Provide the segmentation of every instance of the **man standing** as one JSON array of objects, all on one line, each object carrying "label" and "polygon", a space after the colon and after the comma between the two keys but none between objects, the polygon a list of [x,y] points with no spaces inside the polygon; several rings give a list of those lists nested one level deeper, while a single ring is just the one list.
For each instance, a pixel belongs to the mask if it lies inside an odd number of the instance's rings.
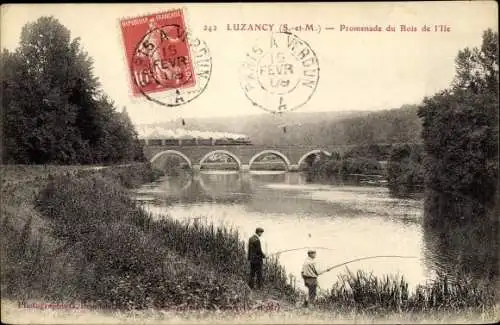
[{"label": "man standing", "polygon": [[324,272],[320,272],[318,271],[315,259],[316,255],[316,251],[312,250],[308,250],[308,256],[305,261],[302,268],[301,274],[304,280],[305,285],[308,289],[308,297],[306,297],[305,305],[306,307],[313,304],[316,297],[318,283],[317,281],[317,277]]},{"label": "man standing", "polygon": [[262,250],[261,246],[260,237],[264,231],[263,228],[258,227],[254,235],[249,238],[248,251],[248,259],[250,262],[250,275],[249,284],[250,288],[254,289],[254,278],[257,277],[257,284],[258,290],[262,288],[263,277],[262,273],[263,263],[263,259],[266,257]]}]

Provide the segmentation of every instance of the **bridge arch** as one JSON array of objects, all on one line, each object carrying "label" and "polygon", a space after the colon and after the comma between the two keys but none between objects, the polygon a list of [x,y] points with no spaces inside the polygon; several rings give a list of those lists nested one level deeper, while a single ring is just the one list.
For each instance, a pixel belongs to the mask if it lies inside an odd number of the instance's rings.
[{"label": "bridge arch", "polygon": [[322,153],[327,154],[325,155],[330,156],[331,154],[331,153],[324,150],[318,149],[314,149],[316,150],[312,150],[303,155],[299,160],[297,164],[300,168],[301,165],[307,157],[313,154],[317,154]]},{"label": "bridge arch", "polygon": [[285,155],[278,151],[274,150],[264,150],[256,154],[250,159],[248,168],[251,169],[251,166],[254,161],[261,156],[267,154],[273,154],[281,158],[285,164],[286,165],[286,169],[289,170],[291,164],[289,160]]},{"label": "bridge arch", "polygon": [[188,164],[190,168],[192,168],[192,164],[189,158],[181,152],[176,150],[165,150],[156,154],[151,158],[150,162],[152,163],[161,156],[167,154],[173,154],[178,156],[184,159]]},{"label": "bridge arch", "polygon": [[206,159],[212,155],[217,153],[222,154],[229,156],[235,160],[238,166],[238,170],[241,169],[241,162],[239,158],[233,153],[229,151],[225,150],[216,150],[209,152],[201,158],[199,163],[200,165],[201,166]]}]

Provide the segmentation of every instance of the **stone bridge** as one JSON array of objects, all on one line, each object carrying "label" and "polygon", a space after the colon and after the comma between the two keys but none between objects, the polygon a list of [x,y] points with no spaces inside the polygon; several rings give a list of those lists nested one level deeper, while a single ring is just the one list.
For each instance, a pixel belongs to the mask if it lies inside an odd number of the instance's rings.
[{"label": "stone bridge", "polygon": [[307,157],[315,155],[322,152],[328,155],[335,153],[343,155],[345,151],[354,146],[332,146],[296,145],[280,145],[276,146],[262,145],[195,145],[189,146],[177,145],[144,145],[144,154],[152,163],[163,155],[170,154],[176,155],[184,159],[191,169],[199,170],[204,162],[214,154],[223,154],[232,158],[236,161],[239,170],[244,171],[249,170],[253,162],[262,156],[273,155],[279,157],[284,163],[288,171],[297,171],[302,163],[305,162]]}]

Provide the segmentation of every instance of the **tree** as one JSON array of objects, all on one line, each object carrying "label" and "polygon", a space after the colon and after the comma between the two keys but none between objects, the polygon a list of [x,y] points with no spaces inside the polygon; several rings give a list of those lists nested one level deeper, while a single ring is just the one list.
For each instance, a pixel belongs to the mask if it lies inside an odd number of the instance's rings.
[{"label": "tree", "polygon": [[419,115],[423,120],[423,136],[426,154],[425,162],[427,173],[426,186],[440,193],[448,193],[471,199],[482,205],[489,205],[494,202],[498,175],[498,51],[497,34],[488,29],[483,35],[483,42],[481,47],[472,49],[467,48],[459,52],[456,59],[456,76],[451,88],[443,91],[430,98],[426,98],[423,105],[419,111]]},{"label": "tree", "polygon": [[112,163],[122,161],[144,161],[143,151],[137,133],[134,128],[126,111],[120,113],[116,111],[114,102],[106,96],[102,95],[97,102],[98,108],[97,113],[99,123],[103,131],[102,135],[99,139],[94,150],[96,159],[100,162],[107,163]]},{"label": "tree", "polygon": [[[5,121],[5,142],[20,144],[18,151],[10,150],[11,144],[7,148],[12,161],[27,163],[46,163],[50,162],[69,163],[77,162],[78,148],[81,147],[82,140],[75,122],[79,107],[68,101],[68,97],[75,85],[76,78],[81,72],[76,67],[76,61],[74,54],[79,51],[77,44],[70,42],[70,34],[68,30],[52,17],[43,17],[34,22],[24,26],[21,35],[20,46],[11,56],[10,60],[13,64],[10,69],[14,70],[16,74],[6,74],[6,83],[12,90],[8,95],[8,100],[4,102],[3,120]],[[17,132],[10,129],[17,128]],[[18,127],[23,124],[23,128]]]},{"label": "tree", "polygon": [[118,117],[117,119],[120,126],[120,130],[122,131],[122,137],[128,143],[126,156],[128,160],[145,161],[146,159],[143,152],[143,146],[140,141],[138,134],[134,127],[129,115],[128,115],[126,107],[123,107],[122,113],[117,113]]},{"label": "tree", "polygon": [[23,137],[25,130],[30,127],[29,120],[25,118],[28,98],[23,96],[19,98],[18,94],[24,91],[23,76],[23,71],[20,70],[21,64],[20,57],[14,53],[5,50],[0,54],[1,72],[0,76],[2,85],[1,98],[2,108],[0,122],[1,120],[2,141],[1,145],[2,153],[2,160],[5,162],[26,162],[30,160],[27,155],[28,143],[27,138]]},{"label": "tree", "polygon": [[476,93],[483,93],[487,92],[498,93],[498,68],[499,64],[498,59],[498,34],[489,29],[483,33],[483,41],[481,47],[472,49],[466,48],[458,53],[455,61],[456,65],[456,75],[452,85],[454,89],[470,90]]},{"label": "tree", "polygon": [[5,51],[1,54],[3,107],[2,116],[3,161],[17,163],[58,163],[63,164],[86,163],[110,163],[142,159],[142,149],[138,151],[139,141],[129,118],[115,111],[114,103],[101,92],[98,80],[93,73],[93,61],[81,47],[79,39],[71,39],[69,30],[52,17],[41,17],[35,22],[26,24],[23,28],[19,48],[13,53]]}]

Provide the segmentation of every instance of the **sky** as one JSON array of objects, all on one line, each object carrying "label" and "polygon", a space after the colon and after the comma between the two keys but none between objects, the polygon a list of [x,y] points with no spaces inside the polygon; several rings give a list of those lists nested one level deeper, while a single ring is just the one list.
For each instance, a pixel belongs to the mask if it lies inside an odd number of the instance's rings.
[{"label": "sky", "polygon": [[[405,104],[419,104],[422,99],[448,87],[454,76],[454,59],[460,48],[480,46],[482,33],[487,27],[497,31],[498,19],[496,2],[468,2],[334,3],[210,4],[11,4],[1,7],[1,46],[10,50],[17,48],[22,27],[42,16],[53,16],[71,31],[71,38],[80,37],[82,46],[94,60],[94,74],[99,77],[103,91],[113,99],[119,108],[125,106],[134,124],[152,123],[188,117],[242,116],[252,114],[269,114],[249,101],[240,85],[240,68],[252,46],[270,38],[271,31],[234,31],[236,24],[267,24],[296,26],[314,23],[316,31],[294,31],[299,38],[307,42],[316,55],[319,68],[319,80],[308,101],[296,110],[301,112],[392,109]],[[119,20],[163,12],[182,7],[191,33],[206,43],[212,60],[212,72],[206,88],[197,98],[186,104],[174,107],[164,107],[142,97],[133,97]],[[379,25],[383,30],[389,25],[395,26],[396,32],[340,31],[341,25],[355,27]],[[446,32],[434,32],[435,25],[447,25],[450,29]],[[400,25],[414,26],[418,32],[402,31]],[[203,26],[216,26],[216,31],[206,31]],[[431,27],[431,32],[420,31],[425,24]],[[335,30],[325,30],[331,26]]]}]

